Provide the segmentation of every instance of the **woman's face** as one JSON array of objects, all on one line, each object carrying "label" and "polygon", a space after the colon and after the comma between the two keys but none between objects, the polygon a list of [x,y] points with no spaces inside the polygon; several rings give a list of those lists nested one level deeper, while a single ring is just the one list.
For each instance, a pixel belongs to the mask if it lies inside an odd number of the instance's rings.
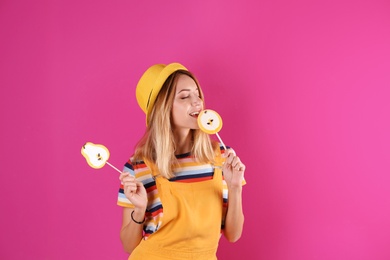
[{"label": "woman's face", "polygon": [[197,118],[200,112],[203,108],[203,102],[200,96],[200,92],[194,80],[190,77],[186,75],[180,75],[177,82],[173,104],[172,110],[172,114],[173,126],[175,130],[181,130],[199,129],[197,122]]}]

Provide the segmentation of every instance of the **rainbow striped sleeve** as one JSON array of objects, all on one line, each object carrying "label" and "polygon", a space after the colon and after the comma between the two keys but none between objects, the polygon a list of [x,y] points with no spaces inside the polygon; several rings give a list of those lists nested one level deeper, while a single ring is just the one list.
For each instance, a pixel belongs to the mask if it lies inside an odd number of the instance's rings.
[{"label": "rainbow striped sleeve", "polygon": [[[134,208],[133,204],[127,199],[124,193],[123,186],[121,183],[118,194],[117,206],[118,205],[123,207]],[[135,176],[135,174],[133,166],[130,160],[128,160],[123,169],[124,172],[128,172],[132,175]]]},{"label": "rainbow striped sleeve", "polygon": [[[155,232],[161,225],[162,221],[162,213],[163,209],[162,204],[157,191],[156,184],[151,171],[143,161],[133,162],[130,160],[124,165],[124,171],[128,172],[134,176],[135,176],[138,181],[142,182],[147,192],[148,200],[147,211],[146,209],[145,216],[144,235],[145,239],[151,234]],[[125,197],[123,189],[123,185],[121,185],[119,189],[118,196],[117,204],[120,206],[130,208],[134,208],[134,205]]]}]

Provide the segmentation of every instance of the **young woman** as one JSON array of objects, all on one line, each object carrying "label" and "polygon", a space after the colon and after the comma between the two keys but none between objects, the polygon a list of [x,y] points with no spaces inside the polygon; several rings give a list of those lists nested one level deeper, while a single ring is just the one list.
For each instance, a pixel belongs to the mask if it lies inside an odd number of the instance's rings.
[{"label": "young woman", "polygon": [[200,130],[197,123],[197,116],[204,107],[204,99],[202,91],[196,78],[180,63],[172,63],[168,65],[159,64],[151,66],[142,76],[136,88],[136,96],[139,105],[146,115],[146,132],[138,144],[134,154],[126,164],[124,171],[120,176],[121,185],[117,204],[123,207],[123,219],[120,237],[125,251],[131,254],[129,259],[145,259],[149,260],[170,259],[198,259],[207,260],[216,259],[216,253],[221,233],[231,242],[237,241],[242,233],[244,218],[242,207],[242,186],[245,182],[244,177],[245,166],[231,148],[226,150],[215,141],[211,141],[210,136]]}]

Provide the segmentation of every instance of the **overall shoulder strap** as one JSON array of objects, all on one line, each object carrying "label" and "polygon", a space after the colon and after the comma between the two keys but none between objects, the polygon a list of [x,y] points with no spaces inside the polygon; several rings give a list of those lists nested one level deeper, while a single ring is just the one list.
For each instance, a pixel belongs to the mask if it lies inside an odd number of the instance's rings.
[{"label": "overall shoulder strap", "polygon": [[143,159],[143,160],[147,166],[150,170],[153,177],[154,178],[160,176],[159,172],[157,168],[154,163],[144,158]]},{"label": "overall shoulder strap", "polygon": [[221,168],[223,164],[224,160],[223,156],[222,158],[221,149],[219,145],[214,149],[215,155],[215,159],[214,157],[215,162],[215,166],[219,168]]}]

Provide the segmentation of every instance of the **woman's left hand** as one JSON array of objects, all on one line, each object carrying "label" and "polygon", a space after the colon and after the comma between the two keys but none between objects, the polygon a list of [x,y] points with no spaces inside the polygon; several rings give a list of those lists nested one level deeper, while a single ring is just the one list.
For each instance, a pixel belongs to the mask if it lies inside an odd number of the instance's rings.
[{"label": "woman's left hand", "polygon": [[245,166],[241,161],[240,159],[235,153],[232,149],[228,149],[225,154],[226,159],[222,167],[223,171],[224,178],[228,187],[228,189],[235,188],[240,188],[242,185],[243,178],[245,170]]}]

